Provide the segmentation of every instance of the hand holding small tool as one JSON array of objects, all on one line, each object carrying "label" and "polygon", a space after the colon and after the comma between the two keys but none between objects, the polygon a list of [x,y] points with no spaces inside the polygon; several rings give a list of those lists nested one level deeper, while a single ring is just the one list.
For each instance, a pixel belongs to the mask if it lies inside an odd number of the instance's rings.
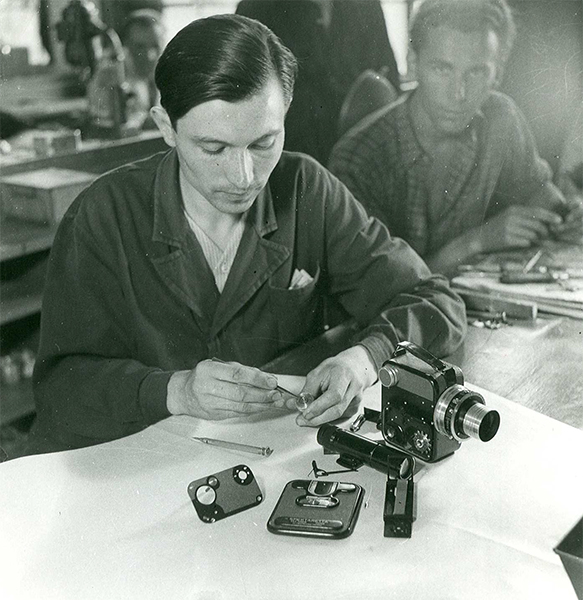
[{"label": "hand holding small tool", "polygon": [[266,411],[272,407],[274,402],[282,399],[282,393],[277,388],[278,383],[275,376],[264,372],[256,368],[246,366],[236,362],[227,363],[217,359],[200,361],[195,368],[189,371],[180,371],[173,374],[168,385],[167,402],[168,410],[173,414],[186,414],[210,420],[218,420]]}]

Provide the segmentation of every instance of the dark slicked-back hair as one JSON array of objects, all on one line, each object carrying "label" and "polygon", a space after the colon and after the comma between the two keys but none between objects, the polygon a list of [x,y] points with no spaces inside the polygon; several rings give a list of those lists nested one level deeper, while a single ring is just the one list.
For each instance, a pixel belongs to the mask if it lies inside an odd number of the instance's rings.
[{"label": "dark slicked-back hair", "polygon": [[258,21],[235,14],[224,14],[193,21],[176,34],[163,51],[155,70],[155,81],[161,96],[161,104],[168,114],[174,128],[177,121],[197,105],[213,100],[235,102],[246,99],[258,93],[271,77],[275,75],[281,83],[285,101],[289,105],[292,99],[297,67],[297,61],[291,52],[272,31]]},{"label": "dark slicked-back hair", "polygon": [[417,53],[421,47],[427,31],[435,27],[446,26],[463,32],[492,31],[497,35],[500,45],[500,66],[504,65],[510,53],[516,32],[514,20],[510,9],[505,0],[417,0],[414,4],[410,19],[409,34],[411,46]]}]

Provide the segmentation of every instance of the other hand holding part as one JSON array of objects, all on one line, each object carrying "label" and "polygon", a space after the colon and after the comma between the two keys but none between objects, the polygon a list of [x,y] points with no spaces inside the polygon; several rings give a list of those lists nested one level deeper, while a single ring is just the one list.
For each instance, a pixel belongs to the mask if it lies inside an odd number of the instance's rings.
[{"label": "other hand holding part", "polygon": [[360,401],[361,394],[376,381],[377,375],[375,366],[364,346],[357,345],[325,360],[307,375],[306,382],[302,391],[311,394],[315,399],[308,408],[297,416],[296,423],[300,426],[311,426],[316,427],[344,416],[348,416],[352,409],[356,410]]},{"label": "other hand holding part", "polygon": [[479,229],[480,251],[485,252],[493,251],[511,247],[527,247],[541,240],[549,237],[549,233],[563,224],[563,219],[555,212],[544,208],[518,205],[512,205],[487,221]]},{"label": "other hand holding part", "polygon": [[576,196],[567,200],[565,204],[561,206],[561,213],[563,216],[561,223],[551,226],[551,231],[555,238],[560,241],[579,244],[583,242],[583,196]]}]

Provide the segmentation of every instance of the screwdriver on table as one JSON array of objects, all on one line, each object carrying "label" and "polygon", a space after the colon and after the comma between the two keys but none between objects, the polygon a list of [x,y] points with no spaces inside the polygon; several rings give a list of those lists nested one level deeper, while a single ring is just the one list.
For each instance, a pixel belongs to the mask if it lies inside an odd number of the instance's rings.
[{"label": "screwdriver on table", "polygon": [[274,450],[268,447],[262,447],[245,444],[212,438],[192,436],[192,439],[208,445],[216,446],[228,449],[242,451],[244,452],[266,456],[270,456]]}]

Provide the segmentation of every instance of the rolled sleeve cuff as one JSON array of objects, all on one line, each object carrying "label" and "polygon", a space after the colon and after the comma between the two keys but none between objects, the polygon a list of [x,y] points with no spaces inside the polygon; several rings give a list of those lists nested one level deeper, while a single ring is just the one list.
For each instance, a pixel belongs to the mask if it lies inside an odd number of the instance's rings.
[{"label": "rolled sleeve cuff", "polygon": [[173,373],[170,371],[153,371],[146,376],[141,383],[138,395],[138,400],[144,419],[147,424],[152,424],[170,416],[167,406],[167,391],[168,383]]},{"label": "rolled sleeve cuff", "polygon": [[385,336],[387,335],[371,333],[365,337],[356,341],[356,343],[364,347],[368,352],[375,366],[377,373],[384,362],[389,359],[392,355],[396,346],[397,340],[394,343]]}]

